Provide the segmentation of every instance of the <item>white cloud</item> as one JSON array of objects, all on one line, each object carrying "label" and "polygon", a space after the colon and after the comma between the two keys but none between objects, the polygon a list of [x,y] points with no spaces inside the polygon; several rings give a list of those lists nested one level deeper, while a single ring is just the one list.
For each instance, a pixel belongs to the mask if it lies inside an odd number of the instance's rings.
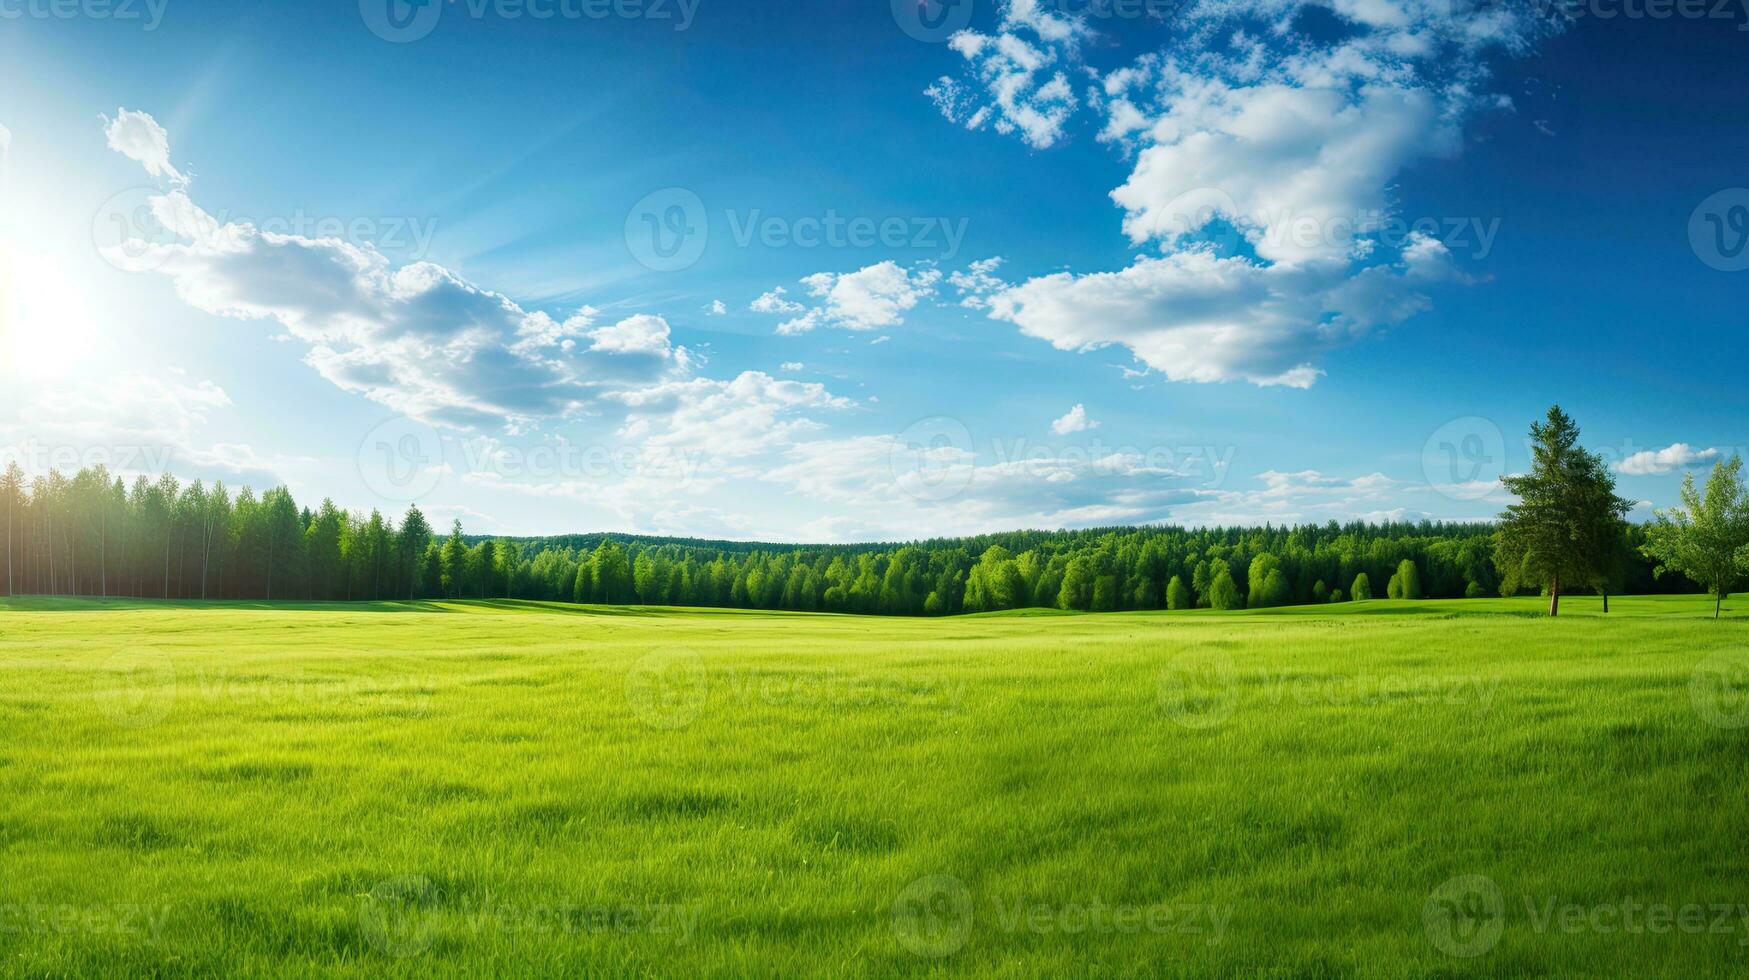
[{"label": "white cloud", "polygon": [[789,373],[799,372],[805,369],[803,362],[789,361],[781,363],[780,368],[781,371]]},{"label": "white cloud", "polygon": [[1164,519],[1175,503],[1200,500],[1206,491],[1170,485],[1190,474],[1128,450],[1028,453],[981,463],[971,445],[922,443],[892,434],[799,442],[785,451],[786,462],[761,475],[806,499],[834,504],[837,515],[801,526],[803,536],[826,540],[907,539],[925,535],[966,535],[1022,527],[1080,527]]},{"label": "white cloud", "polygon": [[613,396],[629,409],[623,434],[642,438],[645,445],[667,449],[697,449],[720,459],[744,458],[789,442],[802,433],[819,429],[819,424],[802,414],[805,409],[847,409],[851,402],[833,395],[822,384],[776,379],[762,372],[746,371],[730,381],[699,378],[672,381]]},{"label": "white cloud", "polygon": [[727,307],[721,299],[716,299],[703,308],[706,316],[717,316],[726,315],[727,311]]},{"label": "white cloud", "polygon": [[754,312],[779,315],[788,315],[802,312],[806,307],[802,304],[784,298],[786,290],[780,286],[760,295],[750,304],[749,309]]},{"label": "white cloud", "polygon": [[960,294],[962,307],[976,309],[988,307],[988,297],[992,294],[1006,288],[1009,284],[995,275],[995,271],[1005,260],[998,256],[972,262],[966,270],[956,271],[949,275],[948,281]]},{"label": "white cloud", "polygon": [[[593,329],[594,310],[586,307],[562,322],[473,284],[441,266],[424,261],[397,268],[371,246],[264,231],[244,222],[219,222],[179,188],[149,199],[155,218],[177,236],[171,243],[131,242],[105,252],[117,266],[168,276],[185,303],[224,318],[273,320],[310,347],[305,360],[331,383],[410,416],[464,428],[482,425],[524,426],[538,420],[572,414],[610,393],[686,375],[694,363],[686,348],[672,344],[667,323],[657,316],[634,316]],[[123,111],[111,126],[112,144],[117,142],[150,171],[167,164],[149,151],[167,142],[151,116]]]},{"label": "white cloud", "polygon": [[1025,334],[1050,341],[1057,349],[1085,351],[1120,343],[1147,365],[1174,381],[1215,382],[1242,380],[1261,385],[1310,386],[1322,372],[1313,364],[1317,355],[1427,308],[1426,298],[1408,287],[1427,279],[1439,267],[1426,260],[1415,265],[1374,266],[1351,277],[1343,265],[1261,265],[1240,257],[1222,258],[1205,249],[1140,260],[1123,271],[1077,276],[1067,272],[1034,279],[991,296],[991,317],[1016,323]]},{"label": "white cloud", "polygon": [[1063,138],[1065,125],[1078,105],[1064,72],[1053,68],[1060,55],[1050,44],[1036,45],[1007,30],[992,36],[967,31],[953,36],[949,46],[964,58],[981,91],[975,95],[953,78],[944,76],[924,91],[948,120],[973,131],[989,126],[1002,134],[1016,134],[1035,149],[1047,149]]},{"label": "white cloud", "polygon": [[939,270],[928,266],[909,270],[889,260],[849,273],[816,273],[800,280],[819,305],[810,308],[783,298],[784,290],[778,287],[760,296],[751,306],[755,311],[785,315],[802,314],[777,325],[776,332],[782,335],[797,335],[824,325],[858,332],[901,325],[905,314],[926,298],[932,297],[941,278]]},{"label": "white cloud", "polygon": [[620,321],[613,325],[590,331],[587,335],[594,341],[589,349],[616,353],[641,353],[667,357],[673,350],[668,323],[658,315],[638,314]]},{"label": "white cloud", "polygon": [[153,178],[167,177],[178,185],[187,183],[188,178],[171,163],[168,134],[149,113],[124,109],[119,109],[114,119],[103,117],[105,125],[104,129],[108,147],[141,164]]},{"label": "white cloud", "polygon": [[1051,423],[1051,430],[1058,435],[1066,435],[1089,430],[1098,427],[1099,423],[1088,418],[1084,405],[1077,403],[1068,412]]},{"label": "white cloud", "polygon": [[1617,468],[1623,474],[1635,476],[1659,475],[1669,473],[1676,469],[1691,467],[1698,463],[1716,459],[1721,455],[1718,448],[1697,449],[1685,443],[1675,443],[1663,449],[1635,453],[1622,460]]},{"label": "white cloud", "polygon": [[1289,83],[1238,85],[1180,72],[1164,83],[1170,92],[1128,180],[1111,195],[1126,212],[1123,229],[1136,244],[1158,239],[1170,245],[1204,229],[1216,217],[1237,226],[1262,260],[1284,263],[1347,258],[1353,250],[1357,233],[1375,230],[1386,214],[1388,181],[1413,157],[1452,150],[1456,132],[1432,93],[1419,88],[1369,84],[1352,93],[1345,88],[1308,88]]},{"label": "white cloud", "polygon": [[[1384,232],[1395,210],[1390,184],[1418,158],[1455,153],[1466,117],[1501,100],[1485,95],[1487,53],[1518,53],[1551,28],[1515,7],[1451,5],[1440,0],[1219,0],[1185,6],[1173,45],[1106,71],[1088,65],[1083,56],[1116,47],[1097,43],[1094,17],[1046,14],[1033,0],[1004,0],[998,34],[961,33],[952,45],[967,61],[966,81],[944,77],[928,91],[945,116],[970,128],[1007,127],[1040,148],[1059,142],[1076,103],[1071,93],[1041,106],[1039,95],[1066,72],[1091,78],[1086,102],[1107,117],[1100,136],[1134,160],[1130,175],[1111,194],[1131,243],[1157,249],[1119,272],[1049,275],[1014,286],[987,283],[989,269],[952,276],[966,307],[982,308],[1065,350],[1090,350],[1118,342],[1172,380],[1308,386],[1319,376],[1318,355],[1430,306],[1418,286],[1439,280],[1465,282],[1441,242],[1418,234],[1387,243]],[[1297,29],[1300,16],[1315,8],[1334,16],[1341,28],[1313,35]]]},{"label": "white cloud", "polygon": [[54,468],[66,473],[101,464],[117,476],[156,475],[170,471],[182,476],[278,480],[287,464],[308,461],[260,455],[248,444],[206,442],[200,435],[211,417],[232,407],[231,397],[215,383],[172,372],[160,375],[136,373],[35,386],[25,392],[14,420],[0,427],[0,466],[10,457],[35,475]]}]

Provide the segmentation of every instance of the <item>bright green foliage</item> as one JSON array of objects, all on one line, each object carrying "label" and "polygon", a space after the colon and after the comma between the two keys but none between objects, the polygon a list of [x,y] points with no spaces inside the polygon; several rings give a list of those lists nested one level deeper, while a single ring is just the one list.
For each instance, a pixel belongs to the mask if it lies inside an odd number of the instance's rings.
[{"label": "bright green foliage", "polygon": [[1181,610],[1193,607],[1194,601],[1188,589],[1180,576],[1174,574],[1168,584],[1166,596],[1168,610]]},{"label": "bright green foliage", "polygon": [[1327,602],[1329,598],[1328,590],[1323,580],[1319,579],[1314,585],[1312,593],[1312,599],[1315,604],[1321,604]]},{"label": "bright green foliage", "polygon": [[[387,514],[348,512],[330,503],[300,511],[283,487],[262,494],[166,477],[124,484],[99,466],[65,478],[52,473],[30,480],[12,465],[0,474],[5,593],[229,599],[344,600],[453,597],[783,609],[892,615],[947,615],[1031,607],[1086,611],[1152,610],[1169,606],[1168,585],[1177,576],[1190,597],[1184,608],[1209,607],[1216,570],[1226,567],[1242,598],[1262,607],[1321,603],[1315,583],[1351,582],[1359,573],[1384,582],[1407,560],[1416,564],[1425,596],[1463,597],[1473,582],[1492,595],[1498,584],[1491,527],[1467,523],[1185,529],[1166,527],[1014,532],[904,544],[782,545],[599,534],[514,539],[467,536],[458,523],[439,537],[415,506],[396,524]],[[1639,593],[1689,587],[1674,575],[1655,581],[1652,561],[1638,555],[1643,532],[1635,526],[1615,538],[1612,570],[1580,585]]]},{"label": "bright green foliage", "polygon": [[1529,473],[1502,478],[1503,485],[1520,500],[1506,509],[1496,534],[1495,561],[1501,575],[1503,594],[1514,594],[1526,586],[1540,586],[1550,597],[1549,614],[1557,615],[1563,585],[1603,587],[1615,571],[1624,536],[1624,517],[1633,504],[1615,494],[1615,480],[1602,457],[1578,446],[1579,428],[1558,406],[1552,406],[1544,422],[1533,423],[1531,430],[1532,467]]},{"label": "bright green foliage", "polygon": [[1212,608],[1218,610],[1233,610],[1243,608],[1243,600],[1226,564],[1221,562],[1217,567],[1210,588],[1210,600]]},{"label": "bright green foliage", "polygon": [[[1005,547],[993,545],[984,552],[971,570],[966,582],[964,601],[965,611],[973,612],[1009,609],[1029,604],[1030,598],[1025,579],[1020,566]],[[1077,601],[1087,602],[1091,600],[1090,594],[1081,595],[1080,590],[1091,586],[1083,583],[1080,576],[1087,574],[1087,567],[1077,569]],[[1087,609],[1084,605],[1065,605],[1064,608]],[[914,560],[921,561],[922,553],[914,550]],[[893,612],[905,612],[903,608]]]},{"label": "bright green foliage", "polygon": [[1090,557],[1078,556],[1067,563],[1060,590],[1058,607],[1067,610],[1087,610],[1091,608],[1093,584],[1095,576],[1093,563]]},{"label": "bright green foliage", "polygon": [[1345,596],[1343,590],[1339,588],[1332,591],[1329,600],[1332,603],[1341,603],[1345,601]]},{"label": "bright green foliage", "polygon": [[1352,584],[1350,591],[1355,601],[1368,601],[1373,598],[1368,574],[1363,572],[1357,575]]},{"label": "bright green foliage", "polygon": [[1723,600],[1749,569],[1749,494],[1744,487],[1741,457],[1735,456],[1714,466],[1703,498],[1695,488],[1692,472],[1686,475],[1681,491],[1682,507],[1659,512],[1648,530],[1644,553],[1658,562],[1656,572],[1675,571],[1706,587],[1715,598],[1715,616],[1722,607]]},{"label": "bright green foliage", "polygon": [[1418,600],[1424,598],[1421,588],[1418,569],[1412,560],[1404,559],[1388,583],[1387,593],[1389,598]]},{"label": "bright green foliage", "polygon": [[1248,607],[1253,608],[1262,608],[1286,605],[1292,601],[1292,595],[1281,569],[1279,559],[1270,554],[1260,554],[1251,561],[1248,573]]}]

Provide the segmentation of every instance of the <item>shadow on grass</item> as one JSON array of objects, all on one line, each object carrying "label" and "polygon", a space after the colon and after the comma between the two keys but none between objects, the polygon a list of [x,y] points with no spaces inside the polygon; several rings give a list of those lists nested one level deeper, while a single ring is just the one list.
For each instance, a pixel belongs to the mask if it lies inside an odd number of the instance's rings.
[{"label": "shadow on grass", "polygon": [[835,613],[712,607],[579,604],[549,600],[476,598],[361,601],[270,600],[216,600],[18,595],[0,597],[0,611],[52,613],[169,610],[233,610],[283,612],[335,612],[464,614],[484,611],[600,617],[671,618],[678,616],[768,616],[801,617],[841,616]]}]

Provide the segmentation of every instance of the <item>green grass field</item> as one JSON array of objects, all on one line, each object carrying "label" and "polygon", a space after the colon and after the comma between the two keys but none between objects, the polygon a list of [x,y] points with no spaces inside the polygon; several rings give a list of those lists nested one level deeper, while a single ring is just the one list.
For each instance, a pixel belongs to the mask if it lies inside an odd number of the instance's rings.
[{"label": "green grass field", "polygon": [[1619,599],[1606,619],[1591,599],[1569,599],[1558,621],[1539,617],[1540,601],[1387,602],[1242,614],[1003,615],[934,620],[483,603],[326,606],[0,601],[0,967],[5,975],[820,975],[1713,976],[1746,972],[1749,933],[1749,615],[1713,621],[1708,599]]}]

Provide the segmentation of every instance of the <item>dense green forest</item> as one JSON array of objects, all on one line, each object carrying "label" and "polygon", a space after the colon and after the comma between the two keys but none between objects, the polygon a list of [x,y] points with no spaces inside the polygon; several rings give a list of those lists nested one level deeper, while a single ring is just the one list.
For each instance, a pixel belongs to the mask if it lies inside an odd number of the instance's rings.
[{"label": "dense green forest", "polygon": [[[904,543],[824,546],[738,543],[609,534],[507,539],[465,536],[458,522],[443,536],[412,506],[399,520],[341,510],[326,499],[317,508],[300,507],[283,486],[259,494],[165,476],[126,483],[100,468],[28,479],[14,463],[0,479],[5,594],[64,594],[192,599],[315,599],[516,598],[618,604],[658,604],[930,615],[1036,606],[1095,611],[1200,607],[1235,608],[1346,601],[1376,597],[1439,598],[1498,595],[1502,580],[1492,560],[1494,525],[1478,523],[1363,524],[1246,528],[1125,527],[1068,531],[1028,531]],[[1692,587],[1672,576],[1654,582],[1649,561],[1636,557],[1621,564],[1614,591],[1633,593],[1683,591]],[[1631,525],[1627,550],[1635,555],[1645,532]]]}]

